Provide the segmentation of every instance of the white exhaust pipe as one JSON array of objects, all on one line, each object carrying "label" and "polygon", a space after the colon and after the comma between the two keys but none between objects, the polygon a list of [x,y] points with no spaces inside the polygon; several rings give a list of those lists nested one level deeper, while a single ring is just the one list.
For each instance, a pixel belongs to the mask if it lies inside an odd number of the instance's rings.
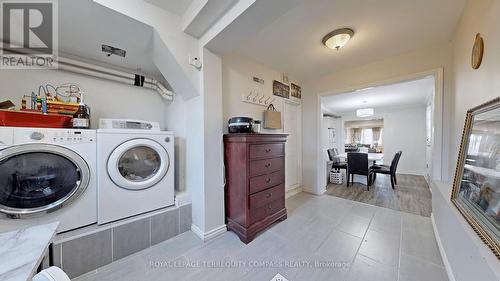
[{"label": "white exhaust pipe", "polygon": [[[150,88],[158,93],[163,98],[167,100],[173,100],[174,92],[169,90],[159,81],[152,78],[147,78],[139,74],[133,74],[126,72],[108,68],[71,59],[61,57],[57,56],[58,69],[75,73],[118,82],[134,86]],[[22,53],[4,48],[5,51],[12,53],[20,54],[29,56],[31,54]]]},{"label": "white exhaust pipe", "polygon": [[174,93],[166,88],[160,81],[152,78],[147,78],[139,74],[133,74],[113,69],[103,67],[67,58],[58,57],[58,68],[65,71],[81,74],[123,83],[135,86],[149,88],[155,91],[163,98],[167,100],[173,100]]}]

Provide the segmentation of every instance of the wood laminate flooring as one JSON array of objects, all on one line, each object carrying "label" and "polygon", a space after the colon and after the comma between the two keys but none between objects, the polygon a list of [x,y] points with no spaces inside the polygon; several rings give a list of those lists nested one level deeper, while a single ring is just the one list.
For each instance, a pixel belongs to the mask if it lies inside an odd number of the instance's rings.
[{"label": "wood laminate flooring", "polygon": [[[387,208],[423,216],[430,217],[432,211],[431,192],[427,183],[423,176],[400,174],[397,175],[398,184],[393,191],[390,181],[390,176],[378,174],[375,183],[371,186],[368,192],[365,183],[356,182],[356,177],[354,184],[347,187],[346,182],[342,185],[328,184],[326,194],[350,200]],[[358,177],[357,179],[366,179],[366,177]]]}]

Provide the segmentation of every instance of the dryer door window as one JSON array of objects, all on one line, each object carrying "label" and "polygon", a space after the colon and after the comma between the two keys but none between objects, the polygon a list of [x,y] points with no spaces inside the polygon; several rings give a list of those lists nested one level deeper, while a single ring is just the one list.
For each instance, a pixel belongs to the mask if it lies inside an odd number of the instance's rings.
[{"label": "dryer door window", "polygon": [[159,154],[153,149],[149,147],[145,146],[136,146],[128,150],[119,158],[118,163],[118,169],[121,175],[126,179],[133,182],[140,182],[148,180],[156,175],[161,166],[161,158]]},{"label": "dryer door window", "polygon": [[0,208],[0,212],[15,216],[47,212],[55,210],[75,199],[86,189],[89,181],[89,170],[87,164],[79,155],[68,149],[58,146],[39,144],[29,144],[16,146],[2,150],[0,156]]},{"label": "dryer door window", "polygon": [[169,170],[170,162],[169,156],[165,148],[155,141],[148,139],[133,139],[118,146],[111,154],[108,160],[107,166],[108,170],[108,174],[111,179],[118,187],[131,190],[139,190],[151,188],[163,178]]}]

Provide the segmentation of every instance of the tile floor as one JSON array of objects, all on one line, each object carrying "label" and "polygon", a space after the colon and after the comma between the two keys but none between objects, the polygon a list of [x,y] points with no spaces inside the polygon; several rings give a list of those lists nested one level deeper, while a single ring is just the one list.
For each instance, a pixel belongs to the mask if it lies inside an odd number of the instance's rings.
[{"label": "tile floor", "polygon": [[329,196],[315,196],[301,193],[286,200],[289,216],[286,221],[275,224],[248,245],[242,244],[234,233],[228,232],[213,240],[203,243],[192,232],[188,232],[80,277],[78,281],[98,280],[102,281],[113,280],[127,281],[144,280],[234,280],[269,281],[278,273],[288,280],[324,280],[353,281],[357,280],[384,281],[435,281],[448,280],[433,232],[432,224],[429,218]]},{"label": "tile floor", "polygon": [[428,185],[424,177],[415,175],[398,174],[397,177],[398,184],[393,191],[390,181],[390,176],[379,174],[368,192],[366,184],[366,177],[356,176],[354,181],[361,180],[365,183],[356,182],[351,186],[347,187],[345,181],[343,185],[328,184],[326,194],[338,197],[368,204],[419,215],[423,216],[430,217],[432,210],[432,195]]}]

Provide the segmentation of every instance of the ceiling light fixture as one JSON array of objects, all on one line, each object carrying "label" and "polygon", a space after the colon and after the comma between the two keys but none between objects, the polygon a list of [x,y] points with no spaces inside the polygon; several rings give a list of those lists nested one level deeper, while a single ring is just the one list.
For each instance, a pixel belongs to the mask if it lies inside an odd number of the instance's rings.
[{"label": "ceiling light fixture", "polygon": [[325,46],[331,49],[336,49],[337,51],[345,45],[346,45],[349,40],[353,37],[354,33],[353,29],[347,28],[341,28],[343,29],[338,29],[333,31],[329,33],[323,37],[322,42]]},{"label": "ceiling light fixture", "polygon": [[372,108],[363,108],[365,109],[360,109],[356,110],[356,116],[359,117],[363,118],[364,117],[369,117],[374,115],[374,109]]}]

